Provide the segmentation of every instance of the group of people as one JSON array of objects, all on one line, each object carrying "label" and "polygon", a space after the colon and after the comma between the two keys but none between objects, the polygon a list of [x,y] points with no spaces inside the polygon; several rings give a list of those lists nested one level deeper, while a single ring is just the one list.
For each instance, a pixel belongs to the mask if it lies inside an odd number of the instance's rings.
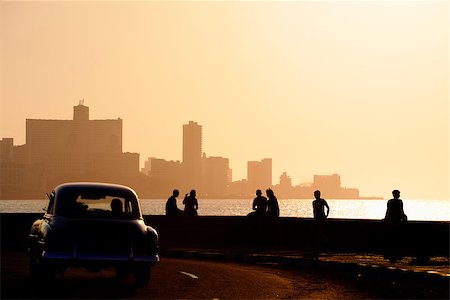
[{"label": "group of people", "polygon": [[279,208],[278,201],[272,189],[266,189],[266,194],[267,198],[261,194],[263,193],[259,188],[256,192],[256,197],[254,198],[252,206],[253,212],[250,213],[249,216],[261,216],[263,215],[273,217],[279,217],[280,212]]},{"label": "group of people", "polygon": [[166,208],[166,215],[171,216],[187,215],[188,216],[197,216],[198,205],[198,201],[196,197],[196,190],[191,190],[189,194],[185,194],[183,201],[184,206],[184,210],[180,210],[177,206],[176,199],[179,195],[179,190],[175,189],[171,197],[167,200],[165,210]]},{"label": "group of people", "polygon": [[[280,211],[277,199],[272,189],[266,189],[266,197],[262,195],[262,191],[260,189],[256,190],[256,196],[253,201],[252,207],[253,211],[247,216],[260,216],[279,217]],[[198,203],[195,190],[191,190],[189,194],[186,194],[183,200],[184,210],[180,210],[177,206],[177,198],[179,195],[179,191],[175,188],[172,195],[166,202],[166,215],[171,216],[176,216],[183,215],[194,216],[198,215]],[[384,220],[385,222],[393,224],[407,222],[407,217],[403,209],[403,203],[400,197],[400,191],[395,189],[392,193],[393,195],[393,199],[388,200],[386,214]],[[329,206],[325,199],[321,198],[321,192],[317,189],[314,193],[315,200],[312,202],[314,219],[318,221],[323,221],[328,217],[330,210]]]}]

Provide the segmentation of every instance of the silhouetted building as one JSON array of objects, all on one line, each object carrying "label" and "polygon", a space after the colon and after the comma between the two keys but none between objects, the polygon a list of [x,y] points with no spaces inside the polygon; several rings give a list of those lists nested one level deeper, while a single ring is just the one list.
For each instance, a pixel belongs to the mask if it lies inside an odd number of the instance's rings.
[{"label": "silhouetted building", "polygon": [[141,173],[142,173],[147,176],[150,176],[151,168],[151,163],[152,159],[157,159],[153,157],[149,157],[144,163],[144,167],[142,168],[141,169]]},{"label": "silhouetted building", "polygon": [[173,184],[177,185],[181,178],[181,165],[180,161],[168,161],[163,159],[153,158],[149,158],[149,163],[150,169],[148,175],[152,179],[161,179],[172,182]]},{"label": "silhouetted building", "polygon": [[320,190],[323,196],[327,198],[359,198],[359,189],[349,189],[341,187],[341,180],[339,174],[334,174],[332,175],[314,175],[314,182],[312,186],[314,190]]},{"label": "silhouetted building", "polygon": [[231,182],[231,170],[229,167],[229,161],[227,158],[219,157],[208,157],[204,156],[203,160],[204,164],[204,195],[211,197],[216,197],[224,195],[227,193],[227,190]]},{"label": "silhouetted building", "polygon": [[23,168],[20,168],[15,162],[14,157],[14,153],[13,138],[3,138],[0,142],[0,199],[5,197],[17,188],[22,187],[23,183]]},{"label": "silhouetted building", "polygon": [[[56,185],[68,181],[102,181],[124,183],[131,182],[130,178],[137,176],[139,172],[139,153],[122,153],[122,122],[121,118],[114,120],[89,120],[89,108],[81,103],[73,108],[73,120],[54,120],[26,119],[26,143],[22,148],[17,148],[18,158],[15,162],[20,161],[23,170],[28,178],[23,179],[27,184],[27,189],[38,191],[42,196]],[[1,156],[10,156],[11,141],[8,141],[8,152]]]},{"label": "silhouetted building", "polygon": [[283,172],[280,178],[279,184],[281,189],[283,189],[287,190],[292,188],[292,181],[291,177],[287,175],[287,172]]},{"label": "silhouetted building", "polygon": [[183,174],[184,179],[183,182],[186,188],[190,189],[194,189],[199,191],[202,185],[202,126],[195,122],[189,120],[188,124],[183,125],[183,158],[182,162]]},{"label": "silhouetted building", "polygon": [[248,186],[250,190],[262,189],[266,189],[272,187],[272,158],[266,158],[260,161],[248,161],[247,168],[247,174]]},{"label": "silhouetted building", "polygon": [[[34,187],[29,186],[30,179],[26,170],[26,160],[27,154],[25,145],[19,146],[13,146],[13,138],[3,138],[0,142],[0,199],[14,199],[17,195],[17,191],[23,190],[28,187],[27,192],[31,192]],[[34,183],[39,182],[40,178],[36,178]]]},{"label": "silhouetted building", "polygon": [[0,140],[0,163],[12,163],[13,161],[13,138],[2,138],[4,139]]},{"label": "silhouetted building", "polygon": [[241,180],[237,181],[232,181],[228,190],[229,192],[228,194],[232,196],[232,197],[243,198],[250,198],[254,196],[255,191],[252,193],[248,187],[248,182],[245,178]]},{"label": "silhouetted building", "polygon": [[279,197],[284,198],[294,198],[295,196],[294,189],[292,185],[292,181],[291,177],[287,175],[287,172],[283,172],[279,180],[279,184],[275,187],[277,191]]},{"label": "silhouetted building", "polygon": [[340,198],[347,199],[355,199],[360,198],[359,191],[358,189],[354,188],[341,188],[340,193]]},{"label": "silhouetted building", "polygon": [[[89,120],[89,107],[81,103],[73,108],[73,120],[58,120],[26,119],[26,144],[14,147],[12,138],[3,138],[0,142],[0,199],[40,198],[58,184],[70,181],[101,181],[131,185],[139,194],[149,198],[156,197],[166,197],[168,192],[176,188],[184,191],[197,190],[199,195],[212,197],[247,198],[252,197],[257,189],[265,190],[272,187],[272,159],[266,158],[259,161],[247,161],[247,179],[232,182],[232,171],[227,158],[202,156],[202,126],[192,121],[183,125],[183,144],[182,161],[167,161],[163,159],[149,158],[146,162],[141,174],[139,170],[139,153],[122,153],[122,122],[120,118],[112,120]],[[314,183],[292,186],[292,179],[284,172],[280,177],[280,182],[276,187],[278,196],[284,198],[311,198],[313,190],[321,190],[325,198],[359,198],[359,190],[341,187],[340,175],[314,175]]]},{"label": "silhouetted building", "polygon": [[329,198],[334,196],[330,196],[332,195],[339,195],[339,193],[341,186],[340,176],[338,174],[334,174],[332,175],[314,175],[314,181],[313,186],[316,190],[320,190],[323,197]]}]

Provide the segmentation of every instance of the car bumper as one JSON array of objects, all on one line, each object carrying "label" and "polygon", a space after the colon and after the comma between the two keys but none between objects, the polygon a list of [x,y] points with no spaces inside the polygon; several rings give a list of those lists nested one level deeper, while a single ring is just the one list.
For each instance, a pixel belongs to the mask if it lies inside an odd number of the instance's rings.
[{"label": "car bumper", "polygon": [[143,262],[155,264],[159,262],[160,258],[158,254],[150,255],[143,255],[131,254],[127,255],[117,254],[108,254],[86,253],[61,252],[53,251],[43,251],[42,255],[42,259],[52,261],[75,261],[82,262],[80,261],[93,262]]}]

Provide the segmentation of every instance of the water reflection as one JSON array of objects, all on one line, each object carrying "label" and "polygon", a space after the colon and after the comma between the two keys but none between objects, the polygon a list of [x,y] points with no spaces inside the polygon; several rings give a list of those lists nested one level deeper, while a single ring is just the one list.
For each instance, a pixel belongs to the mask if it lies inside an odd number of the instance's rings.
[{"label": "water reflection", "polygon": [[[385,216],[387,200],[333,200],[327,199],[330,209],[330,218],[371,219],[381,219]],[[408,216],[408,220],[423,220],[450,221],[450,200],[427,200],[403,199],[405,212]],[[245,216],[251,211],[253,199],[203,199],[199,198],[199,215],[238,216]],[[312,209],[312,199],[278,199],[280,208],[280,217],[304,217],[311,218],[313,214]],[[47,205],[47,200],[2,200],[0,203],[0,212],[43,212],[43,208]],[[144,214],[165,215],[165,205],[166,199],[142,199],[141,206]]]}]

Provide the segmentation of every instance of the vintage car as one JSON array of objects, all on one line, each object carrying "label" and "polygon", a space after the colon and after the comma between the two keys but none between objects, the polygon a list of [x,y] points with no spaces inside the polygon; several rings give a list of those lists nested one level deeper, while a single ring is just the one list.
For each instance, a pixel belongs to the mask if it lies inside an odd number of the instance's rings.
[{"label": "vintage car", "polygon": [[151,267],[159,261],[158,248],[158,234],[155,229],[145,224],[141,211],[137,195],[131,188],[119,185],[100,183],[67,183],[58,186],[48,195],[49,203],[44,216],[33,223],[29,236],[30,240],[29,254],[30,258],[30,271],[32,278],[37,279],[51,278],[58,272],[63,272],[69,267],[84,267],[91,271],[95,272],[107,267],[115,267],[117,277],[124,278],[133,273],[136,284],[141,285],[147,284],[150,278]]}]

